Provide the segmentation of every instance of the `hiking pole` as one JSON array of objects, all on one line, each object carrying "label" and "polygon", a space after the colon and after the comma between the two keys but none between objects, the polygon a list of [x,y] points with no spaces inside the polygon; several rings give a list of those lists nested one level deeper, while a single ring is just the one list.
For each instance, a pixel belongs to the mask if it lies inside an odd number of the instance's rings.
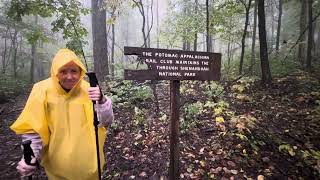
[{"label": "hiking pole", "polygon": [[[38,163],[31,163],[32,157],[35,157],[33,151],[30,146],[31,144],[31,140],[26,140],[28,141],[23,141],[22,143],[23,149],[24,159],[27,165],[35,166]],[[28,175],[28,180],[32,180],[32,175],[30,175],[29,177]]]},{"label": "hiking pole", "polygon": [[[92,100],[93,104],[94,120],[93,125],[94,123],[96,142],[97,155],[98,171],[99,180],[101,180],[101,176],[100,159],[99,148],[98,131],[98,126],[99,122],[97,116],[97,114],[94,108],[94,104],[96,104],[96,102]],[[86,73],[89,78],[90,86],[92,87],[96,87],[98,84],[99,86],[98,81],[96,75],[94,72],[88,72]],[[101,89],[100,92],[101,94]],[[102,97],[102,94],[101,95]]]}]

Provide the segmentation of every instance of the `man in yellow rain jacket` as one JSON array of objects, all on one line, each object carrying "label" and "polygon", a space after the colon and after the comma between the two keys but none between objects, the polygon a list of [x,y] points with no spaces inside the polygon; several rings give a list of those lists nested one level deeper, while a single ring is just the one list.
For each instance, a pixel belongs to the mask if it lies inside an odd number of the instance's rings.
[{"label": "man in yellow rain jacket", "polygon": [[[95,133],[93,123],[93,112],[92,101],[98,101],[95,106],[98,117],[100,123],[98,132],[99,136],[99,147],[101,167],[103,167],[104,161],[103,147],[106,135],[106,128],[113,120],[113,114],[111,100],[100,93],[99,87],[91,87],[83,78],[86,72],[84,66],[75,54],[75,53],[67,49],[61,49],[53,59],[51,69],[51,77],[35,84],[27,101],[25,108],[19,117],[10,128],[18,134],[22,136],[22,140],[32,140],[31,146],[37,159],[41,161],[41,165],[44,167],[49,180],[92,180],[98,178],[98,171],[95,138]],[[36,168],[25,163],[23,157],[16,167],[22,176],[27,176],[32,175]]]}]

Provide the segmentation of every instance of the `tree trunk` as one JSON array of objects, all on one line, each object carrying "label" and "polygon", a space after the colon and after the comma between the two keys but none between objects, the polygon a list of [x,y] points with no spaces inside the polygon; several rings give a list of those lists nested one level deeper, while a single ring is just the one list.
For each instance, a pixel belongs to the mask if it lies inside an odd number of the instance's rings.
[{"label": "tree trunk", "polygon": [[157,34],[157,48],[159,48],[159,33],[160,35],[159,30],[159,0],[157,0],[156,4],[157,3],[156,17],[157,15],[156,20],[157,18],[157,30],[156,28]]},{"label": "tree trunk", "polygon": [[[148,31],[150,29],[149,18],[149,4],[147,0],[146,3],[147,1],[146,10],[146,15],[147,29]],[[150,33],[148,33],[147,40],[147,47],[150,47]]]},{"label": "tree trunk", "polygon": [[[34,69],[36,60],[36,50],[37,40],[36,42],[32,42],[31,47],[31,53],[32,59],[31,57],[30,73],[30,82],[33,83],[34,83],[34,77],[35,73]],[[35,15],[35,25],[37,25],[37,21],[38,21],[37,15]]]},{"label": "tree trunk", "polygon": [[279,7],[278,20],[277,31],[276,46],[276,51],[278,55],[279,52],[280,36],[281,32],[281,28],[282,14],[282,0],[279,0]]},{"label": "tree trunk", "polygon": [[[125,46],[129,46],[129,30],[130,26],[129,15],[127,15],[125,20],[126,24],[125,22],[126,27],[125,25],[126,28],[124,32],[126,33],[124,35],[125,39]],[[130,57],[126,56],[124,58],[127,63],[129,59],[129,58]]]},{"label": "tree trunk", "polygon": [[[194,51],[197,51],[197,44],[198,34],[197,36],[198,32],[196,31],[194,35],[194,39],[193,48]],[[197,17],[198,14],[198,0],[195,0],[195,13]]]},{"label": "tree trunk", "polygon": [[300,33],[298,34],[302,34],[301,39],[299,45],[298,56],[298,60],[299,60],[302,67],[304,67],[305,59],[305,34],[303,33],[304,29],[305,31],[307,18],[306,15],[306,1],[302,0],[304,1],[301,1],[301,5],[300,20]]},{"label": "tree trunk", "polygon": [[103,6],[103,0],[92,0],[91,9],[92,7],[92,25],[93,45],[93,49],[94,69],[95,73],[96,71],[97,77],[100,82],[105,80],[106,76],[109,75],[108,64],[108,51],[107,44],[106,21],[106,10],[102,8]]},{"label": "tree trunk", "polygon": [[7,25],[4,39],[4,48],[2,58],[2,74],[5,75],[6,71],[6,64],[7,48],[7,42],[8,32],[10,32],[10,29]]},{"label": "tree trunk", "polygon": [[273,52],[274,48],[273,50],[274,40],[274,30],[275,32],[274,23],[274,5],[272,0],[269,5],[271,9],[271,37],[270,41],[271,39],[270,44],[270,52]]},{"label": "tree trunk", "polygon": [[261,80],[262,85],[265,85],[270,83],[271,81],[271,75],[268,58],[268,54],[266,36],[266,28],[265,15],[264,4],[264,0],[258,0],[258,14],[259,30],[260,48],[261,69],[261,76],[262,82]]},{"label": "tree trunk", "polygon": [[13,64],[13,74],[14,78],[17,78],[17,58],[16,60],[17,56],[17,47],[18,49],[17,40],[17,34],[18,32],[15,26],[13,41],[12,39],[13,49],[14,50],[13,55],[13,60],[12,58]]},{"label": "tree trunk", "polygon": [[253,70],[255,63],[255,52],[256,36],[257,20],[257,2],[255,2],[254,7],[254,21],[253,28],[252,43],[251,59],[249,71],[252,76],[253,74]]},{"label": "tree trunk", "polygon": [[318,30],[317,35],[317,45],[316,52],[318,53],[316,53],[319,58],[320,56],[320,24],[318,21],[318,25],[317,32]]},{"label": "tree trunk", "polygon": [[312,18],[312,6],[313,0],[309,0],[307,1],[308,5],[308,27],[309,25],[308,34],[307,54],[306,65],[306,69],[308,72],[312,72],[311,71],[312,66],[311,68],[312,55],[311,52],[312,54],[313,37],[313,31],[312,33],[313,28],[312,25],[313,27]]},{"label": "tree trunk", "polygon": [[209,0],[206,0],[206,28],[207,34],[206,38],[207,46],[207,52],[210,52],[211,50],[211,45],[210,40],[211,38],[209,30]]},{"label": "tree trunk", "polygon": [[227,47],[227,67],[228,65],[227,69],[227,73],[229,73],[230,66],[231,52],[231,48],[230,50],[231,46],[230,48],[231,44],[232,43],[228,42]]},{"label": "tree trunk", "polygon": [[115,39],[115,25],[113,22],[112,27],[112,39],[111,54],[111,75],[114,79],[114,55]]},{"label": "tree trunk", "polygon": [[252,0],[249,0],[248,5],[247,7],[246,2],[244,2],[244,4],[246,11],[246,16],[244,29],[242,37],[242,41],[241,41],[242,46],[240,59],[239,71],[239,75],[243,74],[242,73],[243,65],[244,58],[245,48],[245,42],[247,30],[249,19],[249,13]]}]

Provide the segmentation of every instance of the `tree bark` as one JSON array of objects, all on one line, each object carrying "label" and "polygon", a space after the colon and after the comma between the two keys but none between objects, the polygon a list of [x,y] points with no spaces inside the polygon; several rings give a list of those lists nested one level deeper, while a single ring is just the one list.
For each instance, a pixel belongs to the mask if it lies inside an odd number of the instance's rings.
[{"label": "tree bark", "polygon": [[269,6],[271,9],[271,36],[270,41],[271,39],[270,43],[271,42],[269,46],[270,46],[270,52],[273,52],[274,48],[273,50],[274,40],[274,30],[275,32],[274,23],[274,8],[273,1],[268,2],[270,3]]},{"label": "tree bark", "polygon": [[144,43],[142,47],[148,47],[147,38],[145,30],[146,22],[146,18],[144,8],[144,4],[143,6],[142,0],[136,1],[137,0],[132,0],[137,6],[139,9],[140,13],[142,16],[142,26],[141,31],[143,35],[143,37]]},{"label": "tree bark", "polygon": [[[194,39],[193,48],[194,51],[197,51],[197,46],[198,32],[196,31],[194,35]],[[195,13],[197,17],[198,14],[198,0],[195,0]]]},{"label": "tree bark", "polygon": [[307,53],[306,66],[306,70],[309,72],[311,72],[311,68],[312,68],[311,64],[312,58],[312,53],[311,55],[312,51],[313,39],[313,29],[312,25],[313,27],[312,18],[312,6],[313,0],[309,0],[307,1],[308,5],[308,25],[309,27],[308,32],[308,36]]},{"label": "tree bark", "polygon": [[279,0],[279,7],[278,20],[277,31],[276,46],[276,51],[278,55],[279,52],[280,38],[281,30],[282,14],[282,0]]},{"label": "tree bark", "polygon": [[303,33],[304,29],[305,31],[307,18],[306,15],[306,1],[302,0],[304,1],[301,1],[301,5],[300,18],[300,29],[301,39],[299,45],[298,56],[298,60],[299,60],[302,67],[304,67],[305,59],[305,34]]},{"label": "tree bark", "polygon": [[17,58],[16,60],[17,56],[17,47],[18,49],[17,40],[17,36],[18,32],[15,26],[14,31],[14,35],[12,41],[13,51],[14,49],[13,56],[13,60],[12,58],[13,64],[13,74],[14,78],[17,78]]},{"label": "tree bark", "polygon": [[96,72],[97,76],[97,77],[100,82],[105,80],[106,76],[109,75],[108,64],[108,50],[107,46],[108,40],[107,42],[106,21],[106,10],[102,8],[103,6],[103,0],[93,0],[91,1],[92,15],[92,25],[93,47],[94,70]]},{"label": "tree bark", "polygon": [[207,46],[207,52],[211,52],[211,45],[210,40],[211,38],[209,30],[209,19],[210,21],[209,17],[210,19],[209,14],[209,0],[206,0],[206,28],[207,34],[206,38]]},{"label": "tree bark", "polygon": [[157,18],[157,30],[156,28],[157,34],[157,48],[159,48],[159,33],[160,35],[159,30],[159,0],[157,0],[156,4],[157,3],[156,17],[157,15],[156,20]]},{"label": "tree bark", "polygon": [[252,43],[251,56],[251,60],[249,70],[250,74],[253,75],[253,70],[255,63],[255,52],[256,36],[257,20],[257,2],[255,2],[254,7],[254,21],[253,28]]},{"label": "tree bark", "polygon": [[246,37],[247,29],[249,22],[249,16],[251,4],[252,0],[249,0],[248,4],[247,6],[246,1],[243,1],[243,4],[246,10],[246,15],[245,24],[243,32],[241,44],[242,44],[241,51],[240,60],[239,71],[239,75],[243,74],[242,73],[244,57],[245,49],[245,41]]},{"label": "tree bark", "polygon": [[112,27],[112,39],[111,54],[111,76],[114,77],[114,62],[115,64],[114,59],[114,55],[115,39],[115,25],[113,22]]},{"label": "tree bark", "polygon": [[[36,48],[37,42],[33,42],[31,45],[31,53],[32,59],[31,57],[30,73],[30,82],[33,83],[34,83],[34,77],[35,73],[34,69],[36,60]],[[37,15],[35,15],[35,25],[37,25],[38,19]]]},{"label": "tree bark", "polygon": [[8,32],[10,32],[10,29],[7,25],[4,39],[4,48],[2,58],[2,74],[5,75],[6,71],[6,65],[7,67],[6,62],[7,58],[6,60],[7,52],[7,42]]},{"label": "tree bark", "polygon": [[261,82],[265,87],[265,85],[270,83],[271,81],[271,74],[269,65],[268,54],[267,44],[266,37],[266,28],[265,15],[264,4],[264,0],[258,0],[258,12],[259,30],[260,48],[261,69]]}]

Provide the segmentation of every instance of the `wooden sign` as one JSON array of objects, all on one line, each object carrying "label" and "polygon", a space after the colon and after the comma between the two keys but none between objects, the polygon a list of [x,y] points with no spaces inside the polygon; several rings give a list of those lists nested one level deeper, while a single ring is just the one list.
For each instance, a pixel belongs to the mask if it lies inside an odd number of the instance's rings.
[{"label": "wooden sign", "polygon": [[221,54],[217,53],[199,52],[176,50],[160,49],[150,48],[128,47],[124,47],[124,55],[134,55],[138,56],[138,60],[143,62],[148,65],[148,70],[125,70],[124,77],[125,75],[125,79],[132,80],[218,80],[220,77]]},{"label": "wooden sign", "polygon": [[180,176],[179,171],[179,120],[180,82],[179,80],[220,80],[221,54],[217,53],[199,52],[176,50],[132,47],[124,47],[124,55],[134,55],[138,56],[138,61],[142,61],[147,64],[148,68],[147,70],[125,70],[124,78],[128,80],[170,80],[170,115],[171,119],[170,130],[170,156],[169,179],[172,180],[179,179]]}]

